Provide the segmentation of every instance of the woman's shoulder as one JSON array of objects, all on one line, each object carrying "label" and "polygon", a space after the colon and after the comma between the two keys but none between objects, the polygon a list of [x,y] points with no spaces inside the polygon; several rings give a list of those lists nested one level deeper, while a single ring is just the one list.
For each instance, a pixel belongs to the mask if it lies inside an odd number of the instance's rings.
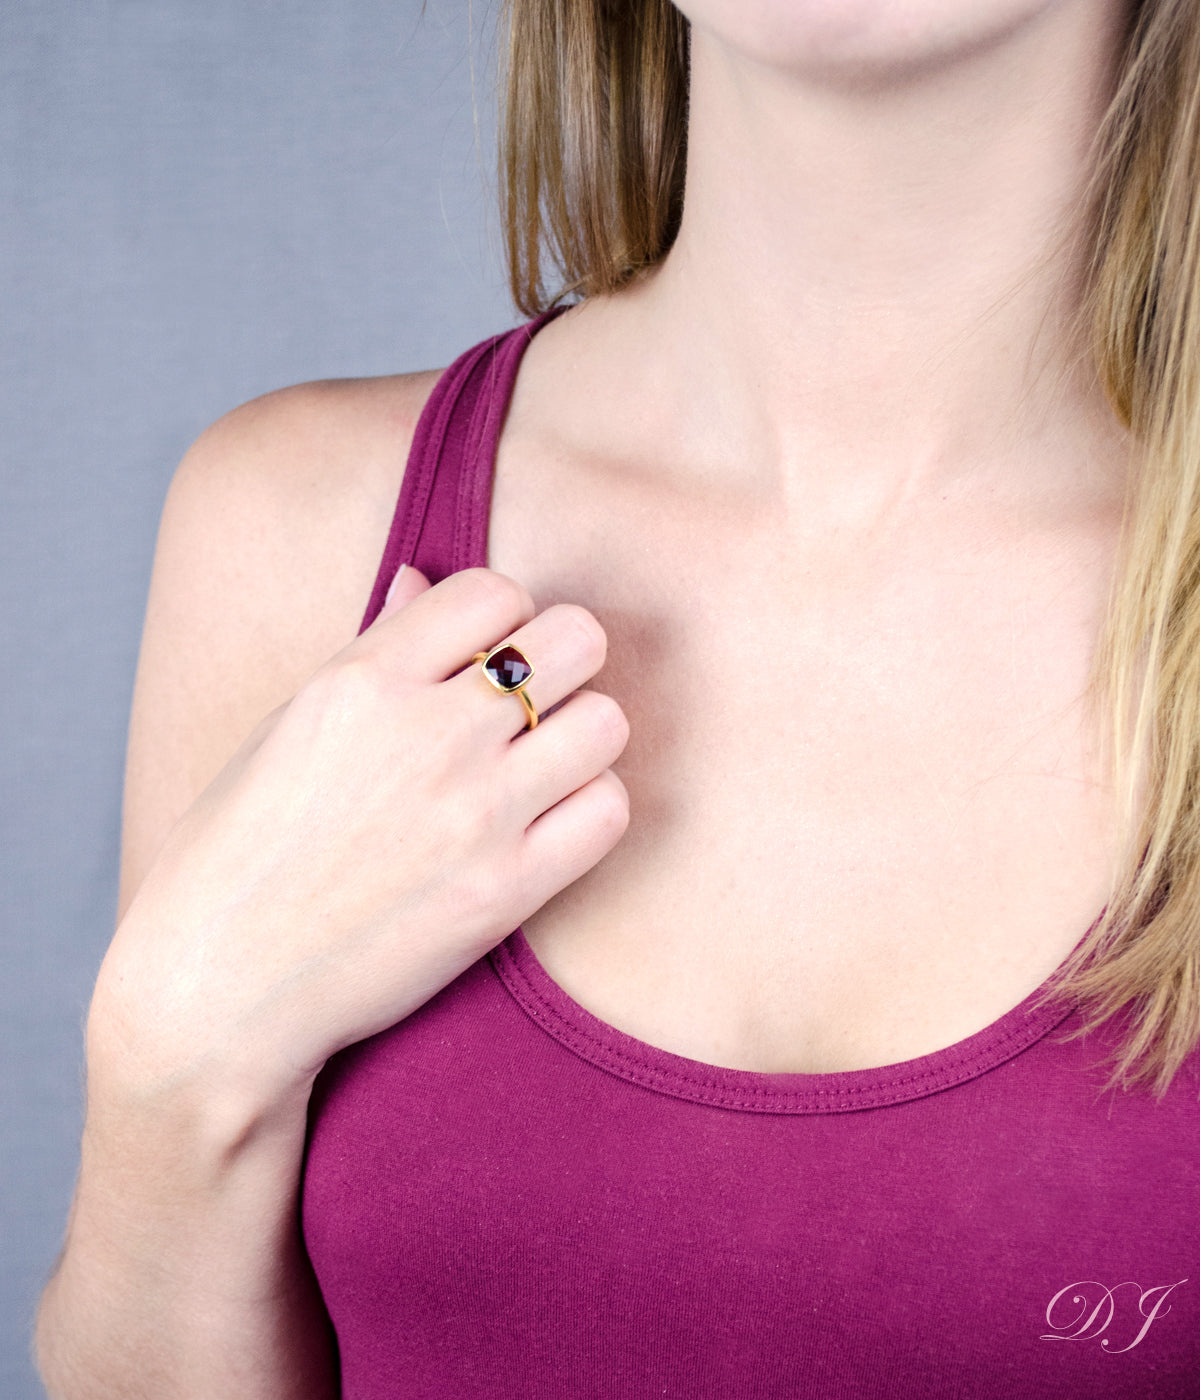
[{"label": "woman's shoulder", "polygon": [[417,421],[441,370],[366,378],[317,381],[277,389],[232,409],[201,433],[174,471],[161,512],[135,682],[127,746],[119,914],[123,913],[166,833],[266,714],[290,700],[316,669],[355,638],[383,551]]},{"label": "woman's shoulder", "polygon": [[302,665],[351,641],[356,633],[384,547],[419,415],[442,370],[432,370],[367,378],[313,381],[277,389],[236,407],[208,427],[191,446],[175,472],[164,505],[158,546],[172,555],[165,563],[191,574],[198,586],[197,566],[210,586],[218,579],[223,589],[226,619],[277,613],[281,633],[291,637],[290,655]]},{"label": "woman's shoulder", "polygon": [[365,378],[317,380],[276,389],[233,408],[203,431],[191,446],[174,474],[167,499],[169,503],[189,492],[233,490],[239,493],[281,495],[300,511],[317,507],[315,519],[324,519],[327,509],[366,509],[369,502],[390,497],[393,506],[417,421],[442,369]]}]

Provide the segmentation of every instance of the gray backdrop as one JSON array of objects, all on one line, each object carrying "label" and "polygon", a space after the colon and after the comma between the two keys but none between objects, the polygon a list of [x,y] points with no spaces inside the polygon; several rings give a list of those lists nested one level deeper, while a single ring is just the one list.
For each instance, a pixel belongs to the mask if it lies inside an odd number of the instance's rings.
[{"label": "gray backdrop", "polygon": [[34,1302],[59,1245],[76,1164],[80,1109],[81,1019],[115,914],[121,785],[127,717],[157,522],[171,473],[193,437],[229,408],[271,388],[303,380],[441,367],[472,343],[518,322],[504,289],[494,200],[494,0],[426,0],[322,0],[2,0],[0,23],[0,605],[4,663],[0,686],[0,1095],[0,1393],[10,1400],[42,1396],[27,1353]]}]

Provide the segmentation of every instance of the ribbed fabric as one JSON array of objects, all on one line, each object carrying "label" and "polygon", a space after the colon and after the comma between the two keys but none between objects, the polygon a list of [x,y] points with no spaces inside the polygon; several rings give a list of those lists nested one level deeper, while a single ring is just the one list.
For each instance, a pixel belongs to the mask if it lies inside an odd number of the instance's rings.
[{"label": "ribbed fabric", "polygon": [[[1194,1054],[1161,1102],[1143,1093],[1100,1096],[1100,1062],[1126,1021],[1066,1044],[1077,1013],[1058,1003],[1035,1009],[1036,993],[976,1035],[927,1056],[880,1068],[828,1074],[764,1074],[709,1066],[650,1046],[596,1019],[548,978],[519,928],[402,1023],[333,1057],[314,1086],[302,1197],[304,1237],[338,1338],[345,1400],[775,1400],[1200,1400],[1200,1058]],[[363,628],[375,618],[398,564],[412,561],[432,580],[485,561],[495,449],[524,347],[558,309],[468,350],[442,376],[423,412]]]}]

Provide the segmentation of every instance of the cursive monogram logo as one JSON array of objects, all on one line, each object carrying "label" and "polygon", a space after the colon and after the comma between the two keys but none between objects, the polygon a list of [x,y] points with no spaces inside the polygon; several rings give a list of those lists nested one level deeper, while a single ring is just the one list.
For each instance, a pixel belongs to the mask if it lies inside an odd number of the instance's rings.
[{"label": "cursive monogram logo", "polygon": [[[1126,1281],[1111,1288],[1094,1281],[1083,1281],[1067,1285],[1050,1300],[1046,1310],[1046,1322],[1054,1331],[1040,1335],[1042,1340],[1091,1340],[1100,1337],[1100,1345],[1112,1355],[1127,1351],[1139,1344],[1157,1317],[1170,1311],[1166,1299],[1174,1289],[1187,1282],[1186,1278],[1175,1283],[1143,1289],[1136,1282]],[[1137,1313],[1143,1320],[1140,1330],[1127,1345],[1110,1349],[1110,1338],[1104,1335],[1118,1312],[1116,1293],[1125,1287],[1137,1290]],[[1131,1329],[1123,1324],[1128,1317],[1133,1294],[1124,1294],[1122,1299],[1124,1315],[1117,1331],[1124,1333]],[[1078,1309],[1068,1318],[1064,1315],[1073,1309]],[[1070,1294],[1069,1301],[1063,1301]]]}]

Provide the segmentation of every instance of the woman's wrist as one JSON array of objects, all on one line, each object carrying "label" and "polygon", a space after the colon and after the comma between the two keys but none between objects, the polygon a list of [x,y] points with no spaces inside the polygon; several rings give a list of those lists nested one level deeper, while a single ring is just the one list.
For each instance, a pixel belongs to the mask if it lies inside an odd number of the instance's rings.
[{"label": "woman's wrist", "polygon": [[174,1014],[167,1025],[161,1006],[155,1010],[155,991],[119,974],[106,962],[97,980],[86,1022],[87,1120],[98,1127],[115,1123],[144,1124],[158,1136],[169,1133],[193,1140],[204,1155],[236,1154],[241,1147],[263,1134],[288,1139],[302,1133],[315,1072],[297,1070],[276,1047],[260,1044],[210,1015]]},{"label": "woman's wrist", "polygon": [[[131,1040],[102,987],[89,1017],[87,1106],[78,1177],[64,1249],[38,1318],[38,1356],[51,1394],[105,1397],[122,1394],[334,1395],[334,1369],[321,1336],[322,1310],[300,1241],[297,1207],[310,1084],[294,1078],[285,1090],[209,1055],[167,1065],[144,1040]],[[156,1378],[149,1390],[138,1389],[148,1374]]]}]

